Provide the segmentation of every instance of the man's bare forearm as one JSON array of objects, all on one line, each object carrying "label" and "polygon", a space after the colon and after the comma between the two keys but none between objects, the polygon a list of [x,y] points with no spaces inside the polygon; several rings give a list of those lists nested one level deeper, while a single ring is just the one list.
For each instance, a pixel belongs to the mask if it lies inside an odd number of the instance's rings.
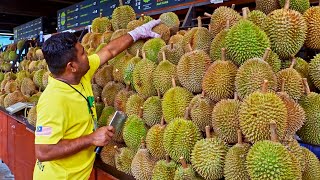
[{"label": "man's bare forearm", "polygon": [[83,136],[75,139],[67,140],[61,140],[56,144],[37,144],[35,145],[36,155],[37,159],[42,162],[47,161],[59,159],[75,154],[86,148],[90,147],[92,145],[92,141],[89,135],[85,136]]},{"label": "man's bare forearm", "polygon": [[109,60],[113,58],[120,53],[129,47],[133,44],[133,38],[128,34],[126,34],[114,40],[109,43],[97,53],[99,55],[100,59],[100,65],[102,65],[106,63]]}]

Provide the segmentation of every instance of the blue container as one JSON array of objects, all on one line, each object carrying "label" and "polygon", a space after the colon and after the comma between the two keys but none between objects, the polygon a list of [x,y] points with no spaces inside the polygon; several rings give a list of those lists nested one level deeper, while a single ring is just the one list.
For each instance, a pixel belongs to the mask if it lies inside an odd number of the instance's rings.
[{"label": "blue container", "polygon": [[320,146],[318,145],[309,144],[301,141],[298,141],[300,145],[301,146],[302,146],[308,149],[315,154],[318,158],[319,160],[320,158]]}]

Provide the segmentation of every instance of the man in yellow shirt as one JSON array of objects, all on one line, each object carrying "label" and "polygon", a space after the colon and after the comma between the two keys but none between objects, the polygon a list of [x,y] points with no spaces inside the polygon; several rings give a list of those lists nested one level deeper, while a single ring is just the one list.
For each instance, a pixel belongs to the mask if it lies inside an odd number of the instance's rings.
[{"label": "man in yellow shirt", "polygon": [[48,80],[48,85],[39,100],[37,107],[37,122],[35,136],[35,148],[37,161],[34,170],[34,180],[50,180],[71,179],[77,180],[88,179],[92,170],[95,157],[94,148],[97,146],[105,146],[111,139],[114,133],[114,128],[110,126],[103,127],[96,129],[96,112],[91,84],[91,80],[98,67],[102,65],[130,46],[134,42],[141,38],[158,37],[160,36],[151,30],[154,26],[160,23],[160,20],[153,20],[114,40],[104,47],[99,52],[88,57],[84,49],[73,34],[69,33],[63,33],[55,35],[48,39],[44,44],[42,49],[51,74]]}]

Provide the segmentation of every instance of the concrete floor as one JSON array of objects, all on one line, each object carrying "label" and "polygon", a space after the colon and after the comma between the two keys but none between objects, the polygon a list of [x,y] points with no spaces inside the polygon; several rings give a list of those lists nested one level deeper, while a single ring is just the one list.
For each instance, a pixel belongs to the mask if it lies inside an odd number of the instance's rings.
[{"label": "concrete floor", "polygon": [[0,159],[0,180],[14,180],[14,177],[11,173],[7,165],[3,163],[2,162]]}]

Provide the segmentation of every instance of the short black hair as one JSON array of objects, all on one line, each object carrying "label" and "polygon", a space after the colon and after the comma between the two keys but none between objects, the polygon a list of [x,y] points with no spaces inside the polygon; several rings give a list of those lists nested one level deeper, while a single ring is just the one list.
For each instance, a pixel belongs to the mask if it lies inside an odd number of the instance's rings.
[{"label": "short black hair", "polygon": [[42,48],[43,53],[49,68],[50,72],[55,75],[59,75],[63,73],[68,62],[72,61],[72,60],[76,59],[76,47],[77,40],[76,36],[72,33],[68,32],[63,32],[65,33],[61,33],[54,35],[45,41]]}]

